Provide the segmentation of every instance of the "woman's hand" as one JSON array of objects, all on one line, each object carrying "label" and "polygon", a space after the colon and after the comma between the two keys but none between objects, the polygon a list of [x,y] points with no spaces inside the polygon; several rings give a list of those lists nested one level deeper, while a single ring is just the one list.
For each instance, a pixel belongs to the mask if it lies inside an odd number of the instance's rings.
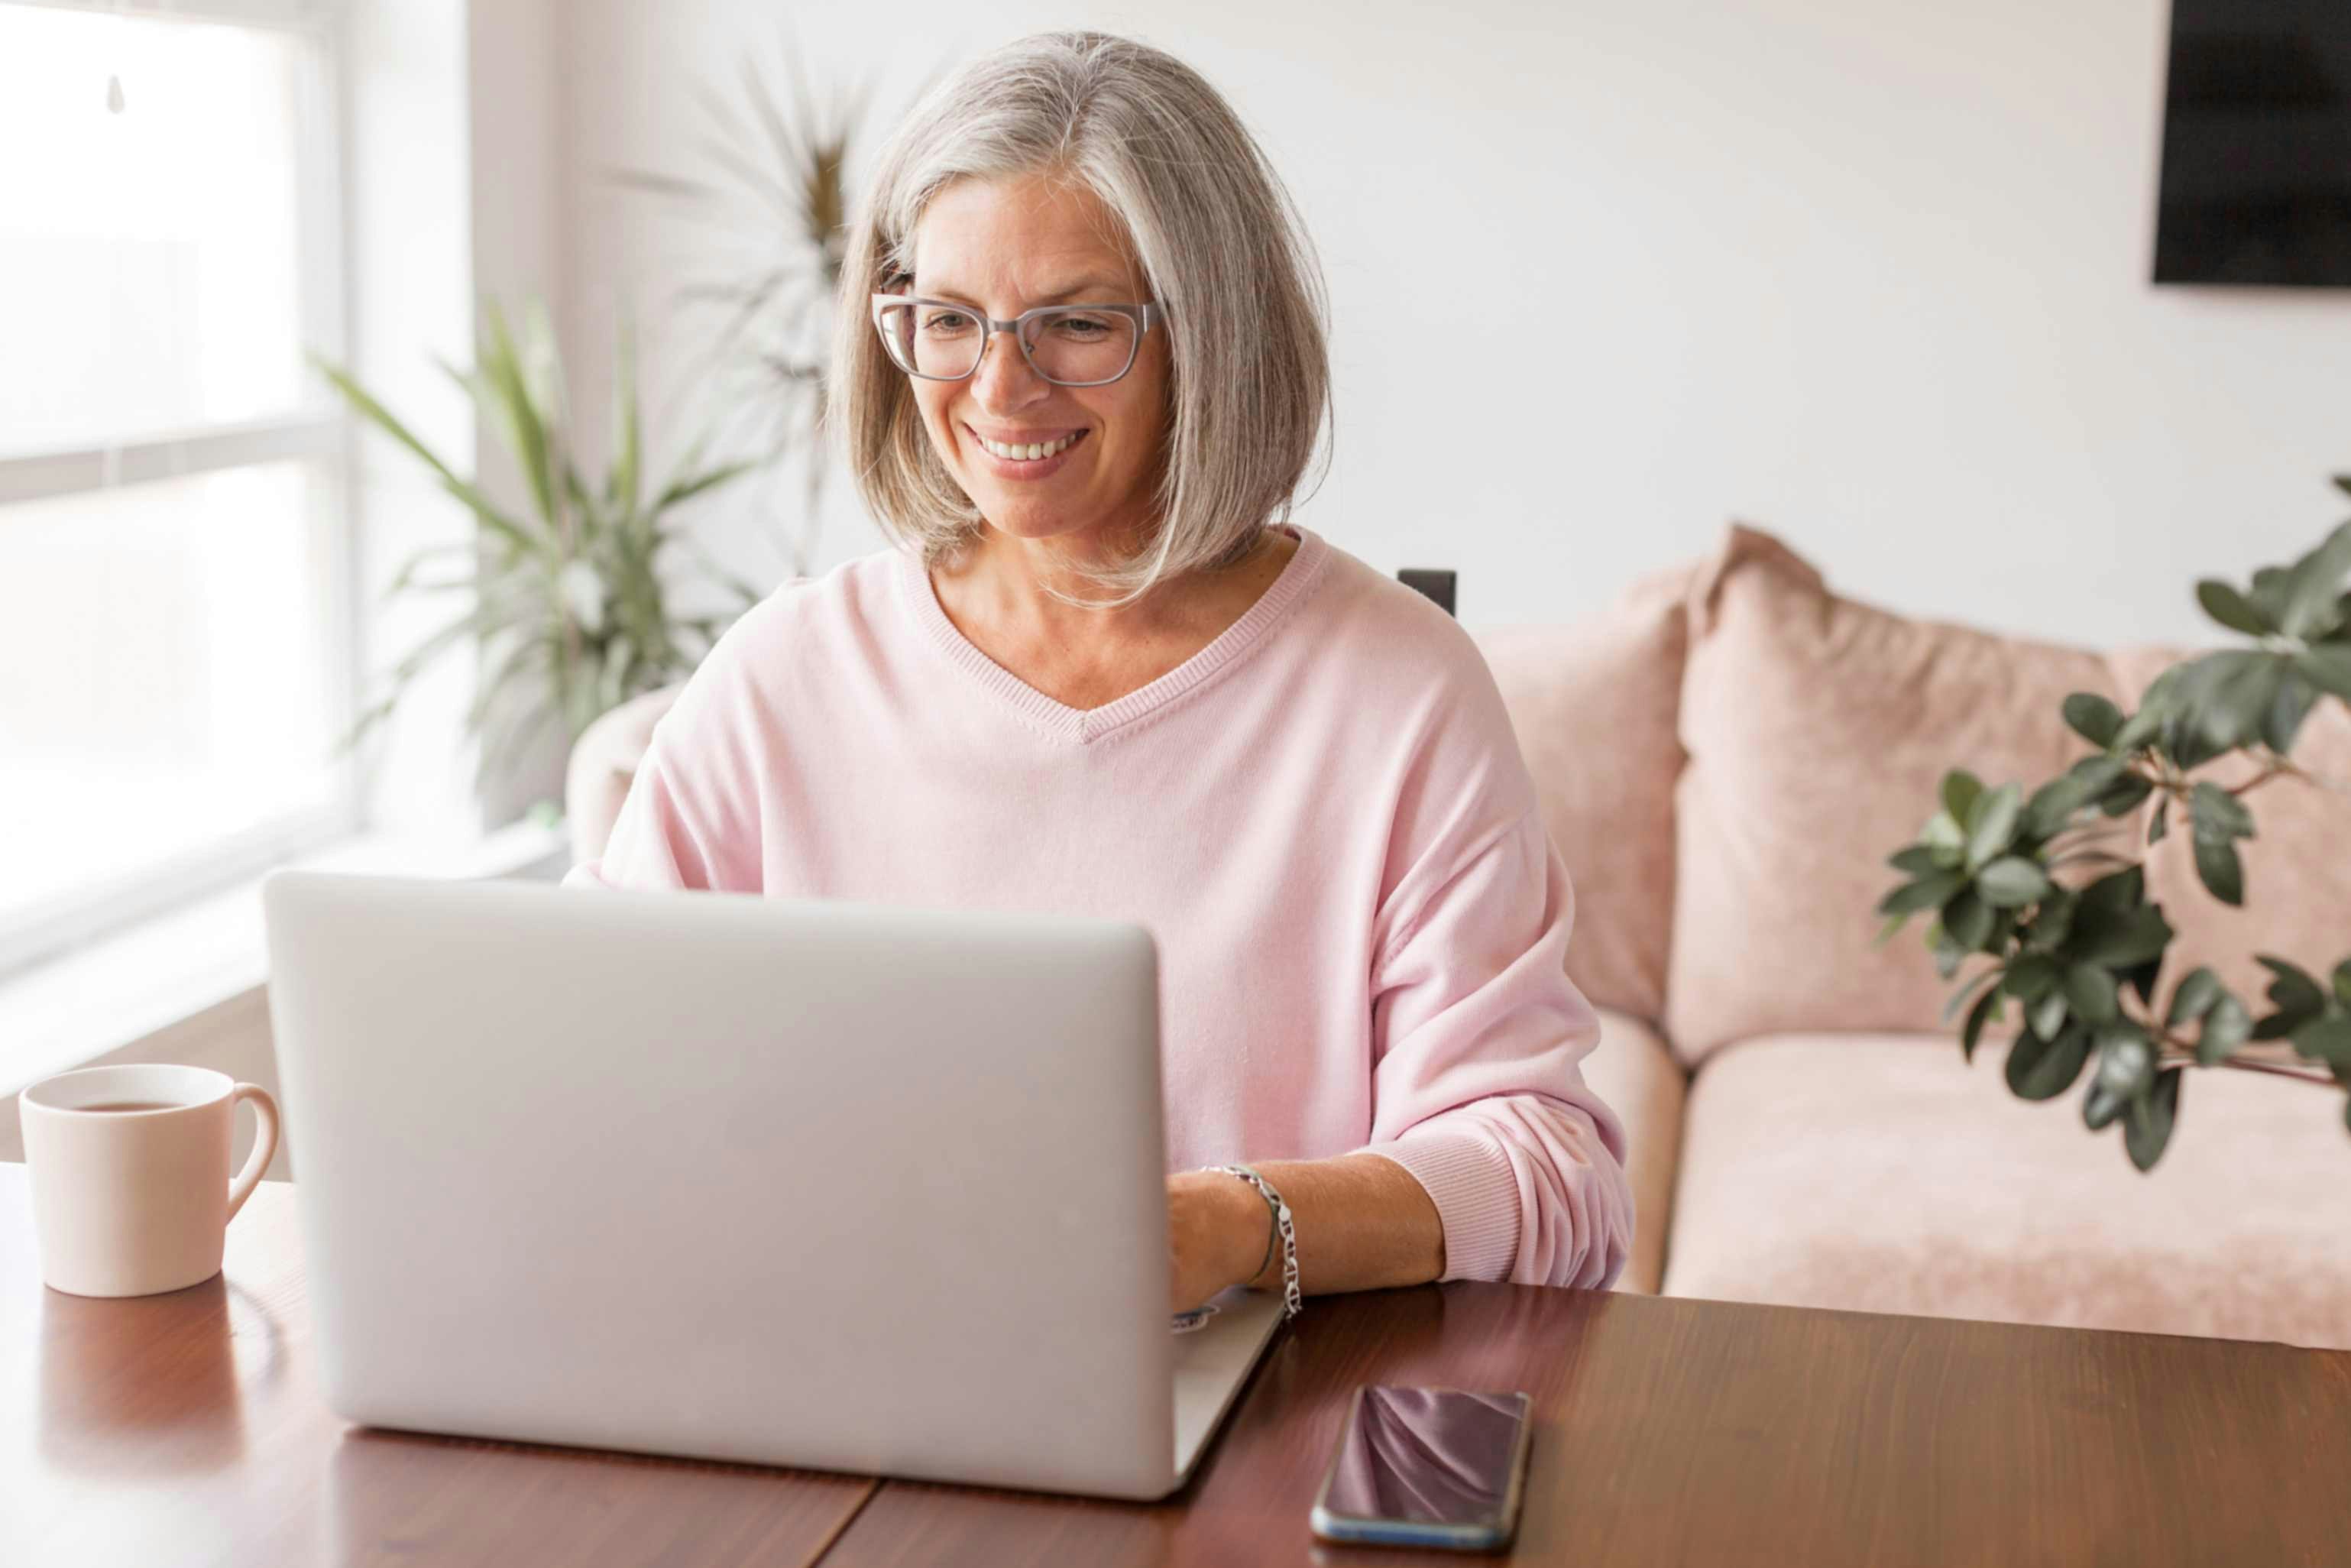
[{"label": "woman's hand", "polygon": [[1267,1204],[1253,1186],[1235,1176],[1214,1171],[1180,1173],[1167,1176],[1172,1259],[1172,1311],[1180,1312],[1199,1306],[1223,1290],[1252,1280],[1263,1260],[1272,1222]]}]

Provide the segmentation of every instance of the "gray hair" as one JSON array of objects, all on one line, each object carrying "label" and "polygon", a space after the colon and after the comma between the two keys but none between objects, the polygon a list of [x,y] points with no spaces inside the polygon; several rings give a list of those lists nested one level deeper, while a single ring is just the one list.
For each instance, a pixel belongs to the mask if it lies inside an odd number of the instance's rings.
[{"label": "gray hair", "polygon": [[1091,190],[1123,225],[1152,294],[1165,308],[1172,362],[1166,457],[1155,494],[1156,528],[1138,552],[1087,576],[1131,601],[1163,579],[1244,559],[1269,526],[1285,520],[1321,441],[1330,406],[1325,288],[1296,205],[1234,110],[1199,74],[1164,51],[1113,35],[1066,30],[1029,37],[975,59],[920,101],[883,151],[867,195],[852,222],[836,314],[830,410],[863,497],[886,532],[936,564],[978,536],[980,515],[927,440],[909,381],[890,361],[872,327],[868,297],[912,273],[914,232],[933,196],[957,180],[1059,172]]}]

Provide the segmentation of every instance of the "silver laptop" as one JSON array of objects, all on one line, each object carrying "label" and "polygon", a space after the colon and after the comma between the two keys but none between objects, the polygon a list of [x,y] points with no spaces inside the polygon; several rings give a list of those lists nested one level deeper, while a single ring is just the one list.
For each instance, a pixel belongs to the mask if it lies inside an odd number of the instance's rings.
[{"label": "silver laptop", "polygon": [[1181,1487],[1280,1321],[1278,1295],[1231,1290],[1199,1331],[1171,1332],[1155,946],[1142,925],[1083,918],[915,910],[854,903],[277,871],[263,882],[272,1019],[327,1403],[349,1420],[396,1428],[1137,1499]]}]

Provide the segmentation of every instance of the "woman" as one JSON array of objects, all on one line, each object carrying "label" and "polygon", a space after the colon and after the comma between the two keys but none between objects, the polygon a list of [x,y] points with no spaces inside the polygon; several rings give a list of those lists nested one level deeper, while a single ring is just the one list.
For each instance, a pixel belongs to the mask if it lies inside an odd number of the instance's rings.
[{"label": "woman", "polygon": [[1605,1287],[1622,1268],[1633,1225],[1621,1125],[1580,1075],[1599,1026],[1562,969],[1573,898],[1493,681],[1468,635],[1429,601],[1287,519],[1329,402],[1320,281],[1291,204],[1229,107],[1198,75],[1164,53],[1113,37],[1064,32],[1025,39],[976,61],[919,106],[886,152],[850,237],[834,359],[834,413],[867,502],[898,546],[779,590],[734,624],[659,723],[605,852],[566,881],[1099,915],[1145,925],[1159,948],[1175,1308],[1188,1309],[1234,1283],[1315,1293],[1468,1278]]}]

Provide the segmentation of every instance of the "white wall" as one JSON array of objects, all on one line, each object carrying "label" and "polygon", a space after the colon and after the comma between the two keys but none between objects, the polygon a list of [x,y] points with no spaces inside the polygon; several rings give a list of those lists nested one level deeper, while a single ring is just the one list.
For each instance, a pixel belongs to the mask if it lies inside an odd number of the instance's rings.
[{"label": "white wall", "polygon": [[[346,13],[343,49],[347,354],[360,381],[461,474],[475,459],[474,424],[465,397],[434,365],[435,356],[464,361],[471,334],[465,0],[358,0]],[[464,612],[451,598],[420,604],[413,594],[387,602],[383,594],[402,564],[416,549],[468,537],[473,521],[410,455],[371,429],[357,426],[351,492],[356,543],[357,604],[367,643],[361,706],[379,699],[393,664],[444,621]],[[382,831],[462,836],[485,826],[472,787],[473,752],[459,737],[472,683],[459,655],[432,664],[360,750],[372,762],[365,805],[368,827]]]},{"label": "white wall", "polygon": [[[522,300],[536,297],[559,320],[566,270],[565,179],[559,152],[566,124],[563,33],[559,0],[469,0],[465,6],[466,140],[472,292],[467,303],[491,297],[507,305],[509,319],[517,321]],[[559,802],[570,737],[554,723],[486,781],[480,813],[485,826],[502,827],[543,798]],[[475,434],[480,478],[487,492],[516,515],[535,515],[525,480],[494,425],[476,417]],[[493,708],[487,722],[488,750],[501,750],[517,722],[510,707]],[[494,552],[486,540],[481,552],[486,561]]]},{"label": "white wall", "polygon": [[[658,204],[604,178],[616,163],[697,171],[695,81],[727,86],[743,54],[778,58],[787,26],[820,78],[873,76],[891,108],[935,65],[1039,26],[1081,23],[1132,32],[1187,57],[1237,103],[1301,201],[1332,285],[1338,427],[1336,466],[1304,520],[1377,566],[1454,565],[1471,624],[1567,616],[1604,603],[1632,574],[1707,548],[1733,516],[1781,531],[1846,591],[1913,611],[2085,642],[2203,635],[2189,583],[2298,552],[2335,519],[2325,476],[2351,463],[2342,391],[2351,355],[2351,295],[2154,288],[2148,284],[2168,8],[2164,1],[1646,0],[1644,5],[1199,0],[1187,4],[776,5],[769,0],[580,0],[567,14],[568,329],[583,407],[601,406],[615,308],[631,304],[653,329],[696,240]],[[708,538],[747,571],[779,559],[749,497],[711,502]],[[680,409],[686,357],[674,331],[646,356],[654,392]],[[870,524],[845,513],[826,525],[824,564],[879,546]]]}]

